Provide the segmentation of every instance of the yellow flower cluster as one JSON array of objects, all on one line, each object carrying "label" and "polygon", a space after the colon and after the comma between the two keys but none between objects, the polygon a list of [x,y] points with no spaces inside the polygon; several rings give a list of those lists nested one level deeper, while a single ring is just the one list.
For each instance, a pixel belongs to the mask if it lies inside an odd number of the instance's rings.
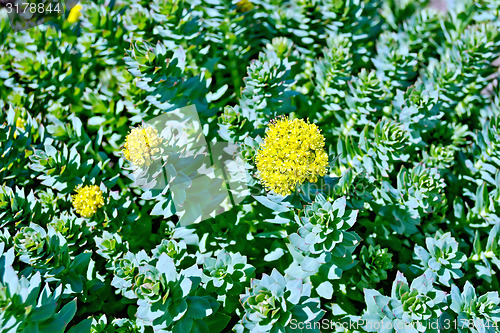
[{"label": "yellow flower cluster", "polygon": [[[16,121],[16,128],[20,131],[25,131],[25,129],[26,121],[23,119],[19,117]],[[14,133],[14,139],[18,138],[17,137],[17,133]]]},{"label": "yellow flower cluster", "polygon": [[154,128],[150,126],[140,126],[137,128],[132,129],[126,138],[126,142],[122,150],[125,158],[131,162],[137,167],[149,166],[151,163],[153,155],[157,154],[161,150],[157,147],[162,143],[163,139],[158,136],[158,131]]},{"label": "yellow flower cluster", "polygon": [[280,117],[273,121],[268,127],[264,141],[256,156],[256,164],[262,184],[269,190],[281,195],[287,195],[292,193],[298,186],[306,181],[313,182],[317,181],[318,176],[324,176],[326,172],[326,168],[328,164],[328,156],[324,149],[325,144],[323,136],[317,126],[301,119],[297,119],[291,120],[286,117]]},{"label": "yellow flower cluster", "polygon": [[67,19],[68,22],[72,24],[77,22],[79,19],[81,15],[81,11],[83,7],[79,4],[77,4],[71,9]]},{"label": "yellow flower cluster", "polygon": [[19,129],[24,131],[25,129],[26,121],[23,119],[19,117],[18,119],[17,117],[16,123],[16,127],[19,128]]},{"label": "yellow flower cluster", "polygon": [[254,5],[248,0],[242,0],[236,3],[237,9],[239,12],[244,13],[249,11],[253,9],[254,7]]},{"label": "yellow flower cluster", "polygon": [[73,206],[77,213],[86,218],[90,217],[96,213],[98,208],[103,207],[104,203],[103,193],[97,185],[88,185],[84,187],[79,186],[76,190],[76,194],[72,196],[72,202]]}]

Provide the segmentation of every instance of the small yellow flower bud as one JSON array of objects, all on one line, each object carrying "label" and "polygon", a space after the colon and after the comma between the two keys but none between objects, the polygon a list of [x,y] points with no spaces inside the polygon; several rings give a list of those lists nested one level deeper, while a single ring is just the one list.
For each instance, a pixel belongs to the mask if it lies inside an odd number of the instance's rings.
[{"label": "small yellow flower bud", "polygon": [[76,23],[79,19],[81,15],[81,11],[83,7],[79,4],[77,4],[71,9],[67,19],[68,22],[74,24],[72,23]]},{"label": "small yellow flower bud", "polygon": [[254,5],[248,0],[242,0],[236,3],[237,9],[239,12],[244,13],[249,11],[253,9],[254,7]]},{"label": "small yellow flower bud", "polygon": [[16,127],[21,130],[25,130],[25,126],[26,122],[25,120],[19,117],[18,119],[17,117],[16,123]]}]

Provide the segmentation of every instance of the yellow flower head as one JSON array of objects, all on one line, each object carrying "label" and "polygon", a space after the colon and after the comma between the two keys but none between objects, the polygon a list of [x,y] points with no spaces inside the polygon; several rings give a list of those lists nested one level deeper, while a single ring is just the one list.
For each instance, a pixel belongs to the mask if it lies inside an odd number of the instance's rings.
[{"label": "yellow flower head", "polygon": [[271,122],[266,132],[263,144],[256,155],[256,164],[262,184],[269,190],[281,195],[287,195],[292,193],[298,186],[306,181],[313,182],[317,181],[318,176],[324,176],[326,172],[326,168],[328,164],[328,156],[324,149],[325,143],[324,138],[317,126],[301,119],[297,119],[291,120],[286,117],[280,117]]},{"label": "yellow flower head", "polygon": [[76,194],[72,196],[72,203],[77,213],[86,218],[90,217],[97,212],[97,208],[103,207],[104,203],[103,193],[97,185],[88,185],[84,187],[79,186],[76,190]]},{"label": "yellow flower head", "polygon": [[236,3],[237,9],[239,12],[244,13],[249,11],[253,9],[254,7],[254,5],[248,0],[242,0]]},{"label": "yellow flower head", "polygon": [[78,3],[77,5],[76,5],[71,9],[67,19],[68,22],[74,24],[72,23],[76,23],[79,19],[81,15],[81,11],[83,7]]},{"label": "yellow flower head", "polygon": [[25,126],[26,122],[25,120],[19,117],[18,119],[17,117],[16,123],[16,127],[20,129],[21,130],[25,130]]},{"label": "yellow flower head", "polygon": [[149,166],[152,160],[152,156],[161,150],[157,147],[162,143],[163,139],[158,136],[158,131],[154,128],[150,126],[140,126],[137,128],[132,129],[126,138],[126,142],[122,150],[125,158],[138,167]]}]

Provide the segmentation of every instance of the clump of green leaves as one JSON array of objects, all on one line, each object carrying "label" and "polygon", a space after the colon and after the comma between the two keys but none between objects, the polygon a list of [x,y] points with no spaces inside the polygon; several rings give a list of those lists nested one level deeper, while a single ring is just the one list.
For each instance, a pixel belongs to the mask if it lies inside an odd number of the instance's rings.
[{"label": "clump of green leaves", "polygon": [[250,332],[275,331],[284,331],[292,319],[304,323],[313,323],[318,321],[322,317],[323,312],[319,307],[319,300],[310,297],[311,293],[311,284],[305,284],[299,279],[292,279],[287,276],[283,276],[274,269],[270,275],[263,275],[260,280],[254,279],[244,295],[242,295],[241,300],[245,312],[240,325],[236,329],[237,332],[249,331]]},{"label": "clump of green leaves", "polygon": [[[292,331],[292,321],[316,328],[320,318],[349,323],[363,318],[367,324],[358,331],[377,331],[377,323],[401,325],[422,321],[411,333],[456,321],[459,332],[494,332],[496,327],[480,328],[498,319],[500,208],[500,93],[497,60],[500,56],[500,5],[492,0],[449,2],[443,12],[422,0],[389,1],[371,0],[338,1],[188,0],[99,0],[82,3],[82,14],[76,23],[67,22],[65,15],[31,29],[12,33],[5,10],[0,10],[0,326],[4,331],[91,332]],[[186,189],[145,190],[132,182],[131,166],[120,151],[131,128],[190,104],[196,107],[207,146],[228,142],[239,145],[251,195],[231,209],[185,228],[185,219],[200,215],[198,203],[187,205],[190,193],[208,193],[197,200],[212,200],[208,186],[186,181]],[[329,157],[325,176],[312,183],[305,183],[287,197],[268,194],[256,174],[255,156],[271,121],[280,115],[315,122],[325,139],[325,151]],[[72,205],[72,196],[79,185],[98,185],[105,203],[90,217],[79,217]],[[172,168],[177,151],[169,151],[167,183],[190,174],[195,166]],[[185,215],[175,208],[174,201],[184,204]]]}]

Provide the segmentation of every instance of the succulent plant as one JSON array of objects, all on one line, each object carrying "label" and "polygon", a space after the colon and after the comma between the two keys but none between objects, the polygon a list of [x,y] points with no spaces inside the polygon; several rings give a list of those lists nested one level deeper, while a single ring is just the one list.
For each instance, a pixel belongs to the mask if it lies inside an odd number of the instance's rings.
[{"label": "succulent plant", "polygon": [[140,251],[139,253],[135,254],[128,252],[124,254],[122,258],[118,259],[114,269],[115,274],[111,283],[111,285],[118,289],[126,298],[133,299],[138,297],[134,291],[133,281],[137,274],[140,266],[149,263],[150,258],[145,251]]},{"label": "succulent plant", "polygon": [[480,296],[477,296],[475,289],[469,281],[466,281],[462,293],[455,284],[451,286],[451,300],[450,309],[457,314],[457,328],[459,333],[466,332],[478,333],[481,332],[499,332],[498,323],[500,319],[500,299],[497,291],[489,292]]},{"label": "succulent plant", "polygon": [[4,243],[0,243],[0,327],[7,332],[25,331],[50,332],[64,332],[67,325],[76,313],[76,299],[71,301],[57,311],[61,302],[62,284],[52,292],[47,283],[43,284],[39,271],[30,277],[23,276],[19,276],[12,266],[14,262],[14,248],[5,251]]},{"label": "succulent plant", "polygon": [[311,285],[303,283],[300,279],[290,279],[289,277],[281,275],[277,270],[273,270],[270,275],[264,274],[260,280],[252,279],[250,287],[241,297],[241,302],[244,308],[244,312],[242,320],[236,328],[236,332],[242,332],[246,331],[254,333],[259,332],[288,332],[287,327],[293,319],[305,323],[313,323],[318,321],[323,315],[323,311],[319,309],[319,299],[310,298],[311,290]]},{"label": "succulent plant", "polygon": [[389,253],[387,248],[381,248],[379,244],[374,246],[370,245],[368,247],[364,246],[361,249],[357,266],[353,269],[351,281],[358,289],[371,288],[381,281],[387,279],[387,271],[393,268],[392,257],[392,253]]},{"label": "succulent plant", "polygon": [[354,225],[357,215],[357,211],[350,211],[346,209],[346,197],[339,198],[332,203],[319,193],[313,203],[304,208],[304,217],[297,218],[300,227],[297,233],[290,234],[288,247],[295,260],[285,273],[297,278],[305,278],[319,272],[320,266],[324,265],[322,270],[328,272],[328,279],[340,278],[342,271],[351,268],[355,263],[351,254],[359,243],[360,239],[356,233],[348,230]]},{"label": "succulent plant", "polygon": [[244,286],[249,279],[254,275],[255,268],[247,263],[247,258],[238,253],[232,253],[225,250],[219,250],[215,257],[209,257],[205,258],[203,266],[203,283],[207,284],[207,290],[215,290],[220,295],[228,294],[232,295],[235,294],[239,295],[243,292]]},{"label": "succulent plant", "polygon": [[373,59],[374,64],[377,70],[378,75],[385,84],[388,91],[392,93],[399,89],[406,89],[413,81],[417,75],[418,69],[418,55],[410,50],[409,46],[410,42],[407,34],[387,31],[381,34],[377,43],[378,53],[377,57]]},{"label": "succulent plant", "polygon": [[195,292],[201,281],[201,270],[194,266],[178,273],[173,260],[166,254],[162,252],[154,267],[148,264],[140,266],[136,279],[136,293],[139,297],[137,315],[147,326],[152,326],[154,330],[165,329],[177,330],[187,327],[206,330],[208,326],[204,320],[218,309],[219,303],[209,296],[197,296]]},{"label": "succulent plant", "polygon": [[166,253],[170,257],[174,259],[176,263],[176,266],[180,266],[181,262],[189,256],[186,255],[187,249],[187,244],[182,240],[178,241],[174,239],[164,240],[152,251],[153,257],[159,257],[162,253]]},{"label": "succulent plant", "polygon": [[[67,12],[28,29],[16,32],[4,4],[14,0],[0,0],[0,283],[0,331],[13,332],[271,332],[434,332],[437,324],[441,333],[497,331],[500,258],[500,93],[498,70],[500,51],[500,2],[496,0],[429,1],[425,0],[219,0],[102,0],[87,2],[66,1]],[[266,130],[276,117],[305,120],[323,135],[320,173],[304,182],[295,164],[297,157],[286,153],[299,136],[286,130],[280,132],[280,157],[289,159],[289,171],[279,170],[281,164],[272,155],[265,164],[277,180],[302,180],[287,197],[266,193],[259,181],[256,159]],[[226,188],[208,172],[198,184],[195,173],[221,161],[223,156],[242,163],[241,180],[249,173],[247,197],[232,195],[225,203],[217,202]],[[207,161],[181,157],[183,151],[168,138],[173,132],[161,128],[160,119],[187,110],[194,112],[178,128],[205,142]],[[145,189],[130,168],[131,162],[141,166],[152,189]],[[166,166],[163,178],[150,170]],[[226,147],[238,147],[238,157]],[[200,209],[206,201],[212,212]],[[303,137],[295,148],[307,145]]]},{"label": "succulent plant", "polygon": [[433,283],[436,277],[435,273],[429,271],[413,280],[412,284],[408,284],[407,279],[399,271],[393,283],[390,297],[382,295],[379,291],[371,289],[364,289],[365,300],[367,307],[362,317],[365,322],[364,329],[368,332],[397,332],[404,329],[409,329],[409,332],[438,332],[438,326],[436,325],[442,313],[443,306],[446,301],[446,293],[438,290],[434,288]]},{"label": "succulent plant", "polygon": [[247,263],[247,258],[237,253],[228,252],[225,250],[219,250],[212,256],[205,257],[203,264],[203,268],[202,283],[206,291],[217,295],[217,299],[223,306],[224,312],[230,312],[241,306],[239,302],[239,295],[244,292],[244,288],[249,284],[250,279],[254,277],[255,268],[251,265]]},{"label": "succulent plant", "polygon": [[428,237],[426,239],[426,249],[418,245],[415,245],[414,256],[416,260],[420,261],[418,267],[424,270],[430,269],[437,274],[437,282],[449,287],[453,279],[458,279],[464,276],[460,268],[467,259],[464,253],[458,251],[459,243],[453,238],[449,232],[445,233],[438,232],[434,238]]},{"label": "succulent plant", "polygon": [[64,237],[51,228],[46,232],[44,228],[32,222],[29,227],[22,227],[13,239],[15,251],[20,255],[20,260],[38,269],[52,269],[50,274],[59,274],[63,270],[67,269],[70,265],[70,257],[66,241]]},{"label": "succulent plant", "polygon": [[398,181],[397,188],[392,187],[388,182],[384,181],[382,186],[383,190],[377,194],[380,203],[374,204],[375,207],[379,207],[379,214],[390,219],[390,223],[393,230],[399,233],[413,234],[418,231],[416,226],[420,224],[424,218],[430,219],[434,219],[438,221],[442,220],[444,212],[447,206],[447,202],[444,193],[445,183],[443,179],[436,168],[428,169],[421,163],[409,170],[402,166],[397,176]]}]

